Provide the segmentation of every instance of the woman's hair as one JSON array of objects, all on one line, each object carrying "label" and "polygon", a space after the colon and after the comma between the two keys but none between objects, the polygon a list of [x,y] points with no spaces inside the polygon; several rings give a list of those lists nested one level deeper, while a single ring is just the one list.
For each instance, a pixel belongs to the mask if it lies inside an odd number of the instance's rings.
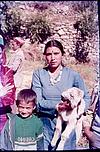
[{"label": "woman's hair", "polygon": [[34,106],[36,105],[36,99],[37,97],[35,92],[31,89],[23,89],[18,93],[16,103],[17,107],[20,103],[21,102],[23,101],[27,103],[32,102],[33,102]]},{"label": "woman's hair", "polygon": [[55,40],[51,40],[50,42],[49,40],[45,46],[44,53],[43,53],[45,56],[47,48],[52,47],[56,47],[60,49],[62,54],[62,56],[65,52],[62,45],[59,41]]}]

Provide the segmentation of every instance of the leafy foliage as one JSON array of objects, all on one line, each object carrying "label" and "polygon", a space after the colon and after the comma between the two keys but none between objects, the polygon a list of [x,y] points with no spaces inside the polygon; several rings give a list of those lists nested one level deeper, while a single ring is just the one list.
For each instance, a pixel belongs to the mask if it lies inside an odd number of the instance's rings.
[{"label": "leafy foliage", "polygon": [[6,15],[8,7],[9,8],[11,8],[9,7],[14,5],[14,2],[12,1],[1,1],[0,4],[0,21],[2,19],[2,15]]},{"label": "leafy foliage", "polygon": [[35,17],[36,16],[32,17],[34,16],[30,17],[27,17],[27,20],[26,17],[23,17],[22,12],[22,10],[15,7],[16,8],[10,9],[8,10],[6,14],[5,23],[5,30],[7,37],[8,41],[14,37],[19,36],[26,38],[30,38],[30,39],[33,44],[36,40],[37,41],[41,43],[47,39],[47,37],[51,35],[50,29],[49,25],[43,16],[42,15],[42,19],[39,15],[39,14]]},{"label": "leafy foliage", "polygon": [[48,37],[49,36],[51,35],[50,29],[48,23],[47,25],[46,21],[41,18],[38,18],[36,19],[30,23],[30,25],[28,29],[29,33],[29,36],[32,43],[35,41],[37,41],[41,43],[43,43]]},{"label": "leafy foliage", "polygon": [[46,9],[48,9],[48,6],[46,4],[37,2],[34,6],[35,10],[36,8],[37,10],[42,12],[43,11]]},{"label": "leafy foliage", "polygon": [[89,62],[88,53],[89,55],[88,47],[88,43],[85,47],[84,43],[85,41],[84,42],[85,39],[81,37],[82,38],[77,38],[76,44],[75,45],[75,49],[71,55],[75,57],[75,59],[81,63],[84,62],[82,63]]},{"label": "leafy foliage", "polygon": [[16,10],[9,12],[10,11],[7,12],[5,20],[6,26],[5,25],[6,34],[8,39],[12,39],[12,38],[20,35],[20,28],[21,24],[20,13],[17,11]]},{"label": "leafy foliage", "polygon": [[4,42],[6,45],[7,41],[7,37],[5,29],[5,20],[7,17],[7,12],[11,5],[13,8],[14,2],[12,1],[1,1],[0,4],[0,28],[2,31],[4,38]]},{"label": "leafy foliage", "polygon": [[78,39],[76,36],[76,44],[75,44],[76,46],[74,51],[73,52],[72,56],[74,56],[79,62],[83,62],[84,63],[89,61],[88,56],[89,51],[88,50],[88,44],[87,42],[87,47],[85,47],[84,43],[86,43],[88,37],[89,38],[91,39],[94,36],[96,36],[96,34],[98,31],[98,21],[97,16],[98,18],[97,13],[97,3],[94,1],[81,1],[79,2],[78,2],[74,5],[73,6],[74,10],[78,12],[79,14],[79,18],[74,25],[74,28],[77,29],[77,33]]}]

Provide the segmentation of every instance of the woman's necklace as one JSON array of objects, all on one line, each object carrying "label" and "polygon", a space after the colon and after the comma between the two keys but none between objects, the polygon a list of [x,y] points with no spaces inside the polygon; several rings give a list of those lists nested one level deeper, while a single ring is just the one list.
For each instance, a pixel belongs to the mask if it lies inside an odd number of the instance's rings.
[{"label": "woman's necklace", "polygon": [[54,85],[58,82],[60,81],[62,73],[62,68],[63,70],[62,65],[59,72],[60,73],[56,75],[56,77],[53,75],[52,74],[49,70],[48,72],[50,77],[50,82],[53,86]]}]

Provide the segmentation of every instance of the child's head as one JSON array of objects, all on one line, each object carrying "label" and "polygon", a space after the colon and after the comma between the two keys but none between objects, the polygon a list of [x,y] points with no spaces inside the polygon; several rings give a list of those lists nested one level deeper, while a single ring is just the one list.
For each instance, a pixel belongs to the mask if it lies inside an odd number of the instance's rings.
[{"label": "child's head", "polygon": [[16,104],[18,108],[18,111],[21,116],[25,118],[31,116],[33,112],[33,111],[36,107],[36,97],[37,97],[35,92],[33,90],[29,89],[24,89],[20,91],[17,96]]},{"label": "child's head", "polygon": [[17,50],[18,48],[22,48],[21,47],[25,42],[22,38],[18,37],[16,37],[11,41],[12,45],[12,49],[15,50]]}]

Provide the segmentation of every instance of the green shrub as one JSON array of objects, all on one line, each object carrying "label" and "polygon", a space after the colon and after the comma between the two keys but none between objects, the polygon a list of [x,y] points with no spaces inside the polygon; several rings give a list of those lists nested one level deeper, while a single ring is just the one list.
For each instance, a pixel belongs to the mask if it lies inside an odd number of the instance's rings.
[{"label": "green shrub", "polygon": [[30,38],[30,39],[33,44],[36,40],[37,41],[41,43],[43,43],[48,37],[49,36],[51,35],[50,28],[48,22],[46,21],[44,15],[43,17],[43,14],[41,18],[41,14],[38,13],[37,15],[31,14],[29,12],[28,16],[24,11],[24,15],[21,9],[16,7],[15,8],[9,9],[7,12],[5,20],[5,30],[8,40],[13,38],[14,37],[18,36],[26,38]]},{"label": "green shrub", "polygon": [[20,35],[20,28],[21,24],[20,13],[18,11],[14,10],[12,11],[8,12],[10,11],[7,12],[5,21],[6,25],[5,24],[6,35],[8,35],[8,39],[12,39],[12,38]]},{"label": "green shrub", "polygon": [[74,27],[77,31],[76,41],[75,48],[73,51],[73,53],[71,55],[75,57],[79,62],[84,62],[82,63],[89,62],[88,54],[89,52],[88,48],[88,44],[87,42],[87,47],[85,46],[84,45],[85,42],[86,44],[87,38],[92,39],[93,36],[97,36],[96,35],[98,31],[98,18],[97,11],[98,13],[97,4],[95,1],[81,1],[79,2],[74,3],[73,7],[74,9],[78,14],[78,18],[75,24],[74,23]]},{"label": "green shrub", "polygon": [[47,25],[46,21],[41,18],[36,18],[38,19],[33,20],[30,24],[28,28],[29,36],[32,43],[34,43],[34,41],[39,41],[37,42],[43,43],[48,37],[49,36],[51,35],[50,29],[48,23]]}]

